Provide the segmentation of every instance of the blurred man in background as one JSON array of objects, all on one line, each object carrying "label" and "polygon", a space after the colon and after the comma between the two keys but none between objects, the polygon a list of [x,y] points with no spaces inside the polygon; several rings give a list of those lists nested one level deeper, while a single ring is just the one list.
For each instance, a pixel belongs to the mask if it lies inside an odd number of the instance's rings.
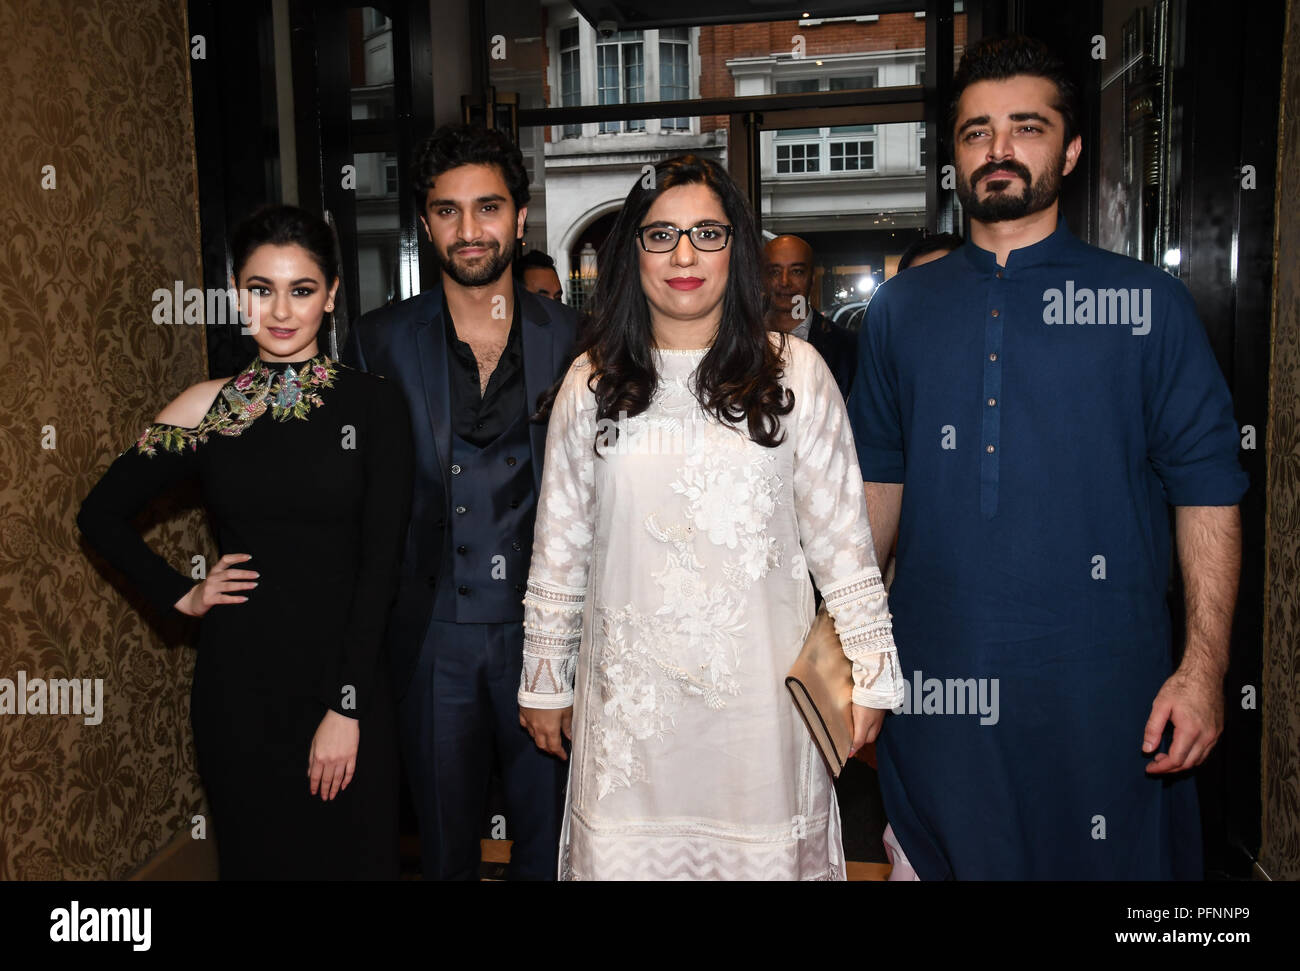
[{"label": "blurred man in background", "polygon": [[963,245],[964,241],[960,234],[948,233],[940,233],[928,235],[910,245],[900,257],[898,272],[938,260]]},{"label": "blurred man in background", "polygon": [[813,280],[813,253],[808,243],[797,236],[783,235],[770,240],[764,248],[764,284],[769,300],[767,319],[768,329],[790,333],[810,342],[827,363],[843,396],[847,399],[856,369],[857,337],[853,332],[837,325],[811,306],[810,297]]},{"label": "blurred man in background", "polygon": [[514,274],[527,291],[563,303],[563,288],[553,258],[543,252],[532,250],[514,262]]}]

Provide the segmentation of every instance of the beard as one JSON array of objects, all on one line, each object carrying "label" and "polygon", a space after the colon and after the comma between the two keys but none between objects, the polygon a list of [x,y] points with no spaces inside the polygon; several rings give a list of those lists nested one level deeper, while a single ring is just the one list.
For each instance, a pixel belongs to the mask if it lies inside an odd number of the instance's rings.
[{"label": "beard", "polygon": [[[466,244],[457,244],[444,253],[435,244],[434,249],[439,268],[459,285],[467,287],[480,287],[493,283],[500,278],[515,258],[518,243],[513,239],[505,249],[495,240],[486,239]],[[489,250],[488,258],[478,260],[471,268],[455,263],[455,254],[463,248],[485,248]]]},{"label": "beard", "polygon": [[[1019,219],[1044,209],[1051,205],[1059,195],[1066,156],[1063,148],[1057,163],[1046,170],[1036,181],[1027,167],[1014,160],[986,163],[974,171],[967,180],[959,171],[956,188],[958,198],[964,210],[972,219],[985,223],[989,223]],[[981,200],[978,195],[978,184],[986,175],[999,170],[1015,173],[1025,182],[1025,189],[1020,195],[1013,195],[1004,189],[991,192]],[[998,180],[993,180],[992,185],[998,184]]]}]

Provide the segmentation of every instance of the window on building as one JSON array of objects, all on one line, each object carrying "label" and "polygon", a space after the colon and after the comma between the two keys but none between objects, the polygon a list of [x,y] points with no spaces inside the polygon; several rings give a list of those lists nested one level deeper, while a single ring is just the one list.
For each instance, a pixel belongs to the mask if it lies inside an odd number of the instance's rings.
[{"label": "window on building", "polygon": [[389,155],[384,157],[385,196],[396,196],[398,192],[398,164],[395,156]]},{"label": "window on building", "polygon": [[867,140],[854,140],[852,141],[837,141],[829,144],[830,164],[830,171],[868,171],[874,169],[874,142]]},{"label": "window on building", "polygon": [[[641,30],[623,30],[615,32],[608,37],[600,37],[596,46],[597,68],[597,105],[645,103],[644,45]],[[645,131],[645,120],[622,122],[601,122],[600,133],[633,132]]]},{"label": "window on building", "polygon": [[[659,100],[664,101],[690,99],[689,71],[690,59],[689,28],[664,28],[659,31]],[[661,131],[690,131],[690,118],[682,117],[661,119]]]},{"label": "window on building", "polygon": [[[844,125],[815,128],[777,130],[774,137],[776,175],[794,175],[821,172],[856,172],[871,171],[876,168],[876,125]],[[857,74],[818,78],[777,79],[774,85],[774,93],[799,93],[865,89],[876,87],[876,72],[864,72]]]},{"label": "window on building", "polygon": [[[573,107],[581,105],[580,52],[579,29],[575,26],[561,29],[559,33],[560,61],[560,86],[562,107]],[[573,138],[580,137],[582,133],[582,126],[578,124],[566,124],[563,128],[562,138]]]},{"label": "window on building", "polygon": [[[875,167],[876,125],[831,126],[828,130],[830,163],[829,168],[831,172],[848,171],[872,171]],[[875,88],[876,76],[873,72],[857,75],[832,77],[828,79],[828,90],[854,90]]]},{"label": "window on building", "polygon": [[924,122],[917,123],[918,141],[918,166],[922,168],[926,167],[928,160],[926,149],[926,126]]},{"label": "window on building", "polygon": [[783,144],[777,143],[776,148],[777,173],[790,174],[810,173],[820,171],[820,145],[813,143],[797,143]]},{"label": "window on building", "polygon": [[[775,146],[776,170],[778,174],[801,174],[821,171],[821,141],[822,129],[821,128],[783,129],[775,131]],[[774,82],[774,93],[811,93],[819,90],[819,80],[815,78],[779,79]]]}]

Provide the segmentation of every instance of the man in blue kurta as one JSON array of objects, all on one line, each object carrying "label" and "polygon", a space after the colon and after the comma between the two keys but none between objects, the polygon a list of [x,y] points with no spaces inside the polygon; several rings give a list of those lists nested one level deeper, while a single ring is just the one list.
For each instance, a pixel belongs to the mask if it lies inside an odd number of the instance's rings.
[{"label": "man in blue kurta", "polygon": [[[1222,729],[1223,682],[1240,559],[1239,501],[1248,482],[1237,460],[1238,436],[1230,396],[1186,287],[1158,268],[1086,245],[1073,236],[1057,213],[1058,186],[1080,155],[1072,86],[1058,59],[1034,40],[1001,37],[971,47],[957,73],[951,123],[960,199],[971,218],[970,242],[942,259],[896,276],[878,290],[867,313],[849,407],[880,564],[898,551],[889,606],[909,697],[902,711],[887,718],[878,746],[882,793],[896,842],[919,879],[1201,879],[1199,812],[1190,769],[1205,759]],[[1166,595],[1171,559],[1171,505],[1186,590],[1188,633],[1180,663],[1174,668]]]}]

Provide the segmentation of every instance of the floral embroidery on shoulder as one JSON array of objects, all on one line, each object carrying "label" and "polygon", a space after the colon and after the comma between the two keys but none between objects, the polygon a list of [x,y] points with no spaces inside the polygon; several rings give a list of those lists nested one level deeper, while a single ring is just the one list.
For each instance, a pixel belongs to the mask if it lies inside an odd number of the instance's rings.
[{"label": "floral embroidery on shoulder", "polygon": [[290,418],[307,419],[312,409],[325,404],[319,390],[332,387],[340,365],[326,355],[319,355],[301,366],[301,371],[289,365],[281,372],[271,368],[258,357],[223,387],[214,404],[198,425],[192,428],[155,423],[147,427],[136,444],[137,451],[153,457],[159,449],[179,454],[187,448],[193,451],[211,435],[238,436],[254,421],[268,411],[273,419],[284,422]]}]

